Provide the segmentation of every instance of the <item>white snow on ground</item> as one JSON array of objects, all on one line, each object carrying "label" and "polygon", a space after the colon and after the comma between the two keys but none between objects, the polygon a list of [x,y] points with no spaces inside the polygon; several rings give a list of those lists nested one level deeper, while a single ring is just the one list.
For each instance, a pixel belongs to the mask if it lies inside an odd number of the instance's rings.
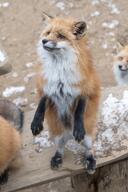
[{"label": "white snow on ground", "polygon": [[106,43],[105,41],[102,45],[103,50],[104,49],[107,49],[108,47],[107,41]]},{"label": "white snow on ground", "polygon": [[31,62],[27,63],[26,62],[26,67],[29,68],[33,66],[33,63]]},{"label": "white snow on ground", "polygon": [[35,103],[31,103],[30,106],[31,109],[35,109],[37,107]]},{"label": "white snow on ground", "polygon": [[60,10],[64,10],[65,9],[65,5],[64,2],[58,2],[56,5],[56,7],[60,9]]},{"label": "white snow on ground", "polygon": [[[94,146],[96,150],[96,155],[100,157],[108,156],[110,155],[112,150],[119,151],[125,148],[123,144],[125,140],[128,140],[128,91],[124,91],[123,96],[123,98],[119,100],[111,94],[108,97],[104,102],[102,106],[102,108],[100,116],[100,120],[98,123],[98,128],[100,128],[100,130],[95,143]],[[44,130],[41,135],[35,138],[35,143],[39,145],[38,151],[42,150],[44,146],[45,147],[49,147],[53,145],[53,144],[50,140],[48,131]],[[66,148],[72,151],[76,154],[76,153],[83,152],[83,146],[77,143],[73,140],[71,140],[67,143]]]},{"label": "white snow on ground", "polygon": [[36,75],[36,73],[35,72],[31,73],[26,75],[28,76],[24,77],[24,81],[27,82],[32,79],[32,77]]},{"label": "white snow on ground", "polygon": [[90,0],[92,5],[96,5],[100,3],[100,1],[98,0]]},{"label": "white snow on ground", "polygon": [[3,96],[5,97],[9,97],[14,94],[20,93],[24,91],[25,91],[25,87],[23,86],[18,86],[20,87],[16,86],[12,86],[7,88],[3,91]]},{"label": "white snow on ground", "polygon": [[96,12],[91,13],[91,17],[101,16],[99,15],[102,14],[98,11],[94,11]]},{"label": "white snow on ground", "polygon": [[104,22],[102,23],[102,27],[105,28],[113,29],[119,25],[119,21],[117,20],[111,20],[113,21]]},{"label": "white snow on ground", "polygon": [[53,142],[50,140],[49,133],[47,130],[46,130],[42,131],[42,132],[39,136],[35,137],[34,144],[37,144],[37,146],[36,150],[39,152],[41,152],[44,147],[49,147],[53,145]]},{"label": "white snow on ground", "polygon": [[19,97],[15,99],[14,98],[13,103],[14,103],[18,106],[24,107],[25,106],[28,104],[28,99],[26,98]]},{"label": "white snow on ground", "polygon": [[11,4],[8,2],[3,2],[5,3],[0,3],[0,7],[4,7],[5,8],[9,6]]},{"label": "white snow on ground", "polygon": [[4,62],[5,61],[6,57],[3,51],[0,50],[0,62]]}]

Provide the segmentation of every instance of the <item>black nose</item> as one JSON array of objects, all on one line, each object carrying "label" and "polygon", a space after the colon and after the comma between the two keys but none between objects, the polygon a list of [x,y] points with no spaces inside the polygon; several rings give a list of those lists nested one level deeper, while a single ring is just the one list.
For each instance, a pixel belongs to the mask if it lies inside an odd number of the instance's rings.
[{"label": "black nose", "polygon": [[119,65],[119,69],[122,69],[122,65]]},{"label": "black nose", "polygon": [[49,41],[47,39],[43,39],[42,41],[43,45],[47,43]]}]

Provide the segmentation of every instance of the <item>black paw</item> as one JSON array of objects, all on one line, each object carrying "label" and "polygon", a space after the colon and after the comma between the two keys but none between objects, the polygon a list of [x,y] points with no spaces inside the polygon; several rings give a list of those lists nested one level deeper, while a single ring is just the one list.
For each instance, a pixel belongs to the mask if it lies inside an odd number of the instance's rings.
[{"label": "black paw", "polygon": [[92,154],[90,156],[86,157],[86,162],[85,160],[87,172],[90,174],[94,174],[96,169],[96,160]]},{"label": "black paw", "polygon": [[38,135],[43,129],[42,118],[37,118],[37,119],[32,121],[31,126],[32,134],[34,135]]},{"label": "black paw", "polygon": [[76,122],[75,123],[73,133],[74,138],[75,136],[75,140],[79,142],[84,139],[85,133],[85,131],[83,123],[84,122],[78,121]]},{"label": "black paw", "polygon": [[8,180],[8,170],[7,170],[5,171],[4,172],[1,176],[0,174],[0,184],[3,184],[7,182]]},{"label": "black paw", "polygon": [[52,156],[51,163],[51,167],[52,169],[56,169],[60,167],[62,164],[62,155],[58,152],[57,151],[53,157]]}]

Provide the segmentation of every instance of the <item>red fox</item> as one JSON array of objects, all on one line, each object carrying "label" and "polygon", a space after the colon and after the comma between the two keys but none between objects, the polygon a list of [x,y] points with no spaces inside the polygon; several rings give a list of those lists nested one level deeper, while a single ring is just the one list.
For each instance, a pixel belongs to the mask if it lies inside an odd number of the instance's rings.
[{"label": "red fox", "polygon": [[47,16],[48,18],[48,24],[42,33],[40,39],[38,47],[38,52],[41,59],[42,64],[40,68],[40,72],[37,77],[37,87],[38,93],[40,97],[40,101],[33,119],[31,126],[31,128],[33,135],[38,135],[43,129],[44,115],[46,119],[48,124],[50,134],[54,137],[56,145],[56,151],[55,155],[51,158],[51,168],[53,169],[57,168],[62,164],[64,152],[64,147],[68,140],[74,137],[76,141],[81,142],[82,140],[85,147],[85,160],[88,173],[94,173],[96,166],[96,161],[94,157],[93,150],[93,141],[95,137],[96,133],[96,122],[98,110],[100,94],[100,85],[99,78],[93,66],[91,54],[87,43],[86,32],[86,23],[83,21],[76,21],[75,19],[69,18],[65,19],[61,18],[52,18]]},{"label": "red fox", "polygon": [[119,85],[127,85],[128,83],[128,45],[127,45],[123,47],[122,45],[121,49],[117,55],[115,56],[114,61],[113,72],[114,70],[115,78],[116,80]]},{"label": "red fox", "polygon": [[22,129],[23,123],[23,112],[12,103],[9,101],[1,99],[0,102],[0,184],[2,184],[8,180],[8,170],[11,166],[13,163],[13,162],[19,154],[20,149],[21,147],[21,137],[19,131],[23,130]]}]

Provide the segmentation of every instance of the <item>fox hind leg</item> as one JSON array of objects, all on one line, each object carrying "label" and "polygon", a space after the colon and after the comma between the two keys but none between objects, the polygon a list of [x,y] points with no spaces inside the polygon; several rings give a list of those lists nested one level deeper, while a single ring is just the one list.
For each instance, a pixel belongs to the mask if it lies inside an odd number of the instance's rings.
[{"label": "fox hind leg", "polygon": [[71,131],[67,130],[60,136],[58,136],[55,138],[56,150],[55,155],[52,157],[51,162],[51,167],[52,169],[56,169],[60,167],[61,166],[63,162],[64,150],[66,144],[68,140],[73,138]]}]

